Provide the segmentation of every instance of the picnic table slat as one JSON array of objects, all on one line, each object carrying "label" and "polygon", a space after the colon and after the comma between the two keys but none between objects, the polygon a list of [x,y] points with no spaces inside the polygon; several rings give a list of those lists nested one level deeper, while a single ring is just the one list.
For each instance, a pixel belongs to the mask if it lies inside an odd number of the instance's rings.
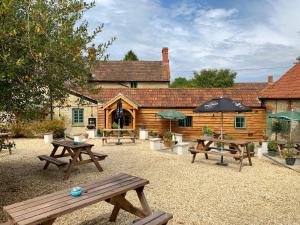
[{"label": "picnic table slat", "polygon": [[68,190],[68,195],[65,196],[57,199],[48,201],[44,203],[34,206],[29,207],[31,208],[23,209],[21,212],[20,210],[16,212],[10,212],[11,215],[16,219],[21,216],[32,211],[36,213],[42,213],[42,209],[46,209],[48,210],[52,209],[52,205],[55,209],[56,208],[60,206],[64,206],[67,204],[71,204],[74,202],[92,197],[100,193],[105,193],[108,191],[117,187],[122,187],[129,184],[140,180],[140,178],[134,177],[129,177],[119,182],[113,182],[94,188],[90,190],[86,193],[83,193],[83,195],[79,197],[75,198],[70,195]]},{"label": "picnic table slat", "polygon": [[103,194],[86,199],[83,200],[79,202],[73,203],[75,204],[65,206],[51,211],[40,214],[33,217],[28,218],[17,221],[18,225],[29,225],[39,223],[52,218],[56,218],[61,215],[71,212],[84,207],[98,202],[107,199],[117,196],[129,190],[133,190],[143,186],[147,184],[149,182],[146,180],[140,180],[125,187],[121,187]]},{"label": "picnic table slat", "polygon": [[[57,192],[41,196],[31,199],[30,199],[17,203],[8,206],[4,206],[4,209],[8,210],[12,210],[14,209],[19,210],[23,210],[22,206],[23,207],[26,209],[28,206],[32,206],[37,205],[41,203],[46,200],[53,198],[53,200],[69,195],[69,193],[67,190],[64,190]],[[128,177],[130,175],[123,173],[121,173],[115,176],[103,179],[101,181],[83,186],[83,187],[85,190],[89,190],[96,187],[100,185],[104,185],[110,182],[111,182]]]}]

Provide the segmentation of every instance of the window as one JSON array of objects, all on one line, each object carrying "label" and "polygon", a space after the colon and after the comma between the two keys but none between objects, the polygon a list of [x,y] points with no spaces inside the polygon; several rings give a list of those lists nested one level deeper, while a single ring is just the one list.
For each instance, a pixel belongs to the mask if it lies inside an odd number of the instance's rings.
[{"label": "window", "polygon": [[135,81],[131,82],[130,83],[131,88],[137,88],[138,83]]},{"label": "window", "polygon": [[83,125],[84,121],[84,109],[78,108],[73,108],[72,111],[72,124],[75,125]]},{"label": "window", "polygon": [[187,116],[185,119],[179,120],[179,125],[178,123],[179,127],[192,127],[192,116]]},{"label": "window", "polygon": [[246,120],[245,116],[236,116],[235,119],[235,128],[246,128]]}]

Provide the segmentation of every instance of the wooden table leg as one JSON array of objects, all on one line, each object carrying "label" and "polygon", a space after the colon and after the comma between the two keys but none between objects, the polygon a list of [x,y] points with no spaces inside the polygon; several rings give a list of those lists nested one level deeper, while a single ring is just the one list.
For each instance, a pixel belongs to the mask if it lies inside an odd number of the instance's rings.
[{"label": "wooden table leg", "polygon": [[72,158],[69,164],[68,163],[68,167],[66,171],[65,170],[65,174],[63,180],[67,180],[69,178],[71,170],[73,166],[77,161],[78,157],[79,159],[80,150],[76,151],[75,155],[71,155]]},{"label": "wooden table leg", "polygon": [[96,159],[91,150],[91,147],[87,147],[89,148],[85,148],[85,150],[88,154],[94,163],[97,168],[99,172],[102,172],[103,170],[99,163]]},{"label": "wooden table leg", "polygon": [[140,202],[143,210],[146,216],[150,215],[152,213],[151,208],[150,208],[145,196],[143,191],[144,189],[144,187],[137,189],[136,191]]},{"label": "wooden table leg", "polygon": [[[55,145],[54,146],[54,147],[50,155],[52,158],[54,156],[59,146]],[[48,167],[50,163],[49,161],[46,161],[45,165],[43,169],[46,170]]]},{"label": "wooden table leg", "polygon": [[[115,222],[121,208],[120,207],[118,204],[116,204],[113,209],[109,220],[111,222]],[[122,194],[121,196],[125,197],[126,195],[126,193]]]},{"label": "wooden table leg", "polygon": [[192,153],[193,155],[191,163],[194,163],[196,156],[197,153]]},{"label": "wooden table leg", "polygon": [[243,148],[240,152],[239,150],[240,154],[240,165],[239,172],[241,172],[243,164],[244,152]]}]

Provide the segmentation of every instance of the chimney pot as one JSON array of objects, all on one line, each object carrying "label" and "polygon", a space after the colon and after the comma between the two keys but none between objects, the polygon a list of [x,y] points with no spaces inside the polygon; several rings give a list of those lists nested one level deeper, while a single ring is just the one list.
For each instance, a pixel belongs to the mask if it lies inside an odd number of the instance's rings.
[{"label": "chimney pot", "polygon": [[169,48],[166,47],[162,48],[162,61],[165,62],[169,62],[168,53],[168,49]]},{"label": "chimney pot", "polygon": [[268,78],[268,84],[272,84],[273,82],[273,75],[269,75]]}]

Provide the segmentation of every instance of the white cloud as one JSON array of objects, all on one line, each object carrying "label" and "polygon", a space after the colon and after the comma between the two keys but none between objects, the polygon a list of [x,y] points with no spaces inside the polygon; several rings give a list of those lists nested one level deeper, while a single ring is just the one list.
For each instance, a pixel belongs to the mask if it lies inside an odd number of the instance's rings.
[{"label": "white cloud", "polygon": [[[158,0],[130,0],[126,1],[118,0],[97,0],[95,8],[88,12],[86,19],[94,26],[105,23],[104,31],[97,41],[104,41],[115,35],[117,39],[109,50],[112,59],[122,59],[124,55],[129,49],[133,49],[142,60],[161,60],[161,48],[165,46],[169,47],[172,76],[185,75],[190,76],[192,70],[199,70],[203,68],[222,68],[227,67],[232,69],[243,68],[255,68],[268,67],[291,66],[295,59],[300,53],[300,29],[300,15],[298,11],[300,7],[300,0],[291,1],[279,0],[265,0],[267,4],[260,4],[267,9],[252,10],[254,14],[260,14],[255,21],[244,19],[241,10],[236,8],[208,8],[194,2],[182,1],[173,4],[169,7],[163,7]],[[285,69],[271,69],[269,70],[238,70],[238,80],[242,81],[265,80],[266,76],[273,72],[278,76]]]}]

